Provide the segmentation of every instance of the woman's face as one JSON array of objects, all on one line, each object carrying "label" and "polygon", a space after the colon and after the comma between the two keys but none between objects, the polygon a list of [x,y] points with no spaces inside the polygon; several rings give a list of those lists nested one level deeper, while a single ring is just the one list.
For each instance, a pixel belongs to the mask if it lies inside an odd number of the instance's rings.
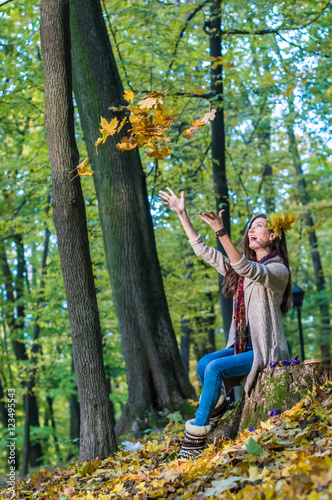
[{"label": "woman's face", "polygon": [[249,247],[255,251],[265,249],[272,246],[272,243],[275,238],[275,234],[266,227],[267,221],[264,217],[259,217],[254,220],[249,230],[248,229]]}]

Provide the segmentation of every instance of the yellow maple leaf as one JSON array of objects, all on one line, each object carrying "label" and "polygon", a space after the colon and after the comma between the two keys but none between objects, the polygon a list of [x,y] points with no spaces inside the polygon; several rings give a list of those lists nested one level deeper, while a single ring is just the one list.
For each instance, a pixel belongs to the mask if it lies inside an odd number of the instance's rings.
[{"label": "yellow maple leaf", "polygon": [[197,127],[204,126],[206,123],[200,119],[196,119],[192,124],[192,127]]},{"label": "yellow maple leaf", "polygon": [[100,143],[103,142],[103,137],[99,137],[96,141],[95,144],[96,149]]},{"label": "yellow maple leaf", "polygon": [[182,136],[189,140],[190,139],[198,132],[199,128],[199,126],[193,126],[195,127],[191,127],[182,132]]},{"label": "yellow maple leaf", "polygon": [[68,173],[74,173],[72,172],[77,171],[77,174],[70,180],[74,180],[77,176],[92,176],[94,172],[93,170],[89,170],[89,168],[92,166],[88,163],[89,161],[89,157],[87,157],[74,169]]},{"label": "yellow maple leaf", "polygon": [[160,474],[159,478],[162,479],[166,480],[166,482],[170,482],[175,481],[179,476],[181,474],[173,469],[166,469]]},{"label": "yellow maple leaf", "polygon": [[138,145],[138,144],[135,138],[134,137],[126,138],[128,137],[123,137],[122,139],[121,137],[121,142],[116,144],[116,147],[117,149],[122,151],[135,149]]},{"label": "yellow maple leaf", "polygon": [[163,103],[163,99],[165,92],[164,92],[154,91],[156,92],[151,92],[146,94],[142,100],[138,102],[140,109],[144,109],[148,110],[151,109],[155,109],[158,105],[162,105]]},{"label": "yellow maple leaf", "polygon": [[157,106],[158,101],[157,99],[150,97],[148,97],[138,102],[138,105],[140,105],[140,108],[143,109],[148,109],[146,110],[152,109]]},{"label": "yellow maple leaf", "polygon": [[111,136],[115,134],[118,124],[118,120],[115,116],[109,123],[105,118],[101,117],[100,126],[101,124],[102,129],[106,130],[109,136],[110,134]]},{"label": "yellow maple leaf", "polygon": [[117,132],[119,133],[120,131],[123,127],[127,119],[127,117],[125,117],[121,122],[118,127]]},{"label": "yellow maple leaf", "polygon": [[123,488],[124,484],[121,482],[119,483],[117,483],[114,487],[112,491],[112,492],[117,493],[119,493]]},{"label": "yellow maple leaf", "polygon": [[124,91],[124,96],[125,100],[129,102],[133,102],[134,96],[134,94],[132,90],[129,89]]},{"label": "yellow maple leaf", "polygon": [[101,117],[100,126],[101,124],[101,129],[99,129],[102,134],[102,137],[97,139],[95,143],[95,147],[97,148],[100,143],[105,143],[106,140],[108,136],[112,136],[115,134],[118,124],[118,120],[115,116],[109,123],[105,118]]},{"label": "yellow maple leaf", "polygon": [[295,216],[291,217],[289,213],[284,216],[281,212],[277,213],[272,213],[270,216],[270,220],[267,220],[267,222],[266,226],[272,230],[279,238],[281,238],[283,234],[283,232],[290,230],[295,222]]},{"label": "yellow maple leaf", "polygon": [[146,451],[150,452],[154,452],[156,453],[160,452],[163,448],[164,446],[163,442],[162,444],[159,444],[157,440],[156,440],[151,441],[153,442],[149,441],[146,446]]},{"label": "yellow maple leaf", "polygon": [[212,109],[212,110],[206,113],[205,114],[201,120],[204,124],[208,124],[206,123],[211,122],[214,120],[216,113],[216,109]]},{"label": "yellow maple leaf", "polygon": [[146,152],[146,155],[149,157],[158,159],[162,159],[170,155],[170,151],[168,147],[166,146],[163,147],[163,148],[159,150],[155,150],[148,152]]}]

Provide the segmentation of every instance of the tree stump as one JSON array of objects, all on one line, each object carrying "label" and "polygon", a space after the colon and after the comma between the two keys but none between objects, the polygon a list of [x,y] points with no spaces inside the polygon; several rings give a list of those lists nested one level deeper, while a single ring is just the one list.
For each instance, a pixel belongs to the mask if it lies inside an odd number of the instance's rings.
[{"label": "tree stump", "polygon": [[272,368],[268,367],[258,374],[248,397],[244,392],[235,408],[224,416],[217,428],[209,437],[208,441],[212,442],[223,437],[234,439],[238,433],[249,427],[257,427],[261,421],[268,419],[268,411],[275,409],[284,412],[296,404],[304,395],[312,390],[315,385],[321,385],[332,379],[332,367],[322,363],[313,361],[293,366],[278,367]]}]

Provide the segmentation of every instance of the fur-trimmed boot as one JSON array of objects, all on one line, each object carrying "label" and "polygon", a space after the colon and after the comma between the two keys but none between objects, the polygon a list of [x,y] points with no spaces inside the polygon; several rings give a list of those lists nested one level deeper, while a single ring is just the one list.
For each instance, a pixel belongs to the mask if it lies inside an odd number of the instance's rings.
[{"label": "fur-trimmed boot", "polygon": [[185,434],[184,439],[182,443],[180,451],[177,458],[194,459],[198,457],[203,449],[205,448],[206,444],[207,437],[211,430],[211,425],[203,426],[198,426],[194,425],[194,419],[193,419],[186,422],[185,427]]},{"label": "fur-trimmed boot", "polygon": [[214,430],[217,426],[222,416],[225,414],[229,407],[230,402],[230,398],[225,397],[224,393],[222,392],[210,418],[209,423],[211,426],[211,430]]}]

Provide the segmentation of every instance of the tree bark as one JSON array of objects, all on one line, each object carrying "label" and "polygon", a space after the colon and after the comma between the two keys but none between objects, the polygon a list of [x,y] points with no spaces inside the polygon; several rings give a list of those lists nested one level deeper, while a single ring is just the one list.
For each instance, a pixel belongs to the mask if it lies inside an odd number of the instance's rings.
[{"label": "tree bark", "polygon": [[300,156],[294,131],[295,120],[294,117],[294,107],[293,102],[290,98],[288,101],[290,111],[286,119],[286,123],[289,141],[289,149],[298,179],[298,187],[300,198],[304,208],[304,216],[305,224],[308,229],[308,236],[313,266],[317,292],[322,293],[319,305],[321,320],[321,354],[324,360],[329,363],[330,359],[331,330],[330,321],[329,302],[322,295],[325,289],[325,279],[318,244],[313,218],[308,209],[309,197],[306,180],[302,168],[302,164]]},{"label": "tree bark", "polygon": [[106,261],[112,288],[112,296],[119,324],[126,369],[129,396],[127,406],[117,426],[118,434],[127,433],[132,426],[137,429],[152,425],[150,419],[156,416],[155,410],[177,410],[187,398],[195,398],[195,393],[183,368],[167,305],[155,243],[152,221],[148,202],[145,178],[137,150],[120,152],[115,147],[121,136],[127,135],[129,129],[122,129],[121,133],[107,139],[105,145],[99,146],[97,156],[94,144],[98,134],[100,115],[109,120],[116,115],[120,120],[124,114],[110,111],[109,106],[117,108],[124,105],[123,90],[105,25],[99,0],[70,0],[74,88],[86,144],[95,171],[94,180],[103,235]]},{"label": "tree bark", "polygon": [[[216,209],[217,213],[224,208],[223,219],[225,227],[229,235],[231,235],[230,210],[226,168],[225,124],[224,122],[223,93],[223,64],[218,64],[215,68],[211,68],[210,72],[211,78],[211,93],[214,98],[213,105],[216,109],[216,115],[211,124],[212,130],[212,159],[213,179],[216,203]],[[220,0],[212,0],[210,8],[210,19],[207,25],[209,37],[210,49],[210,57],[220,58],[222,54],[221,12],[220,6],[221,4]],[[224,333],[226,344],[232,320],[232,313],[233,303],[232,298],[226,298],[222,293],[223,277],[219,274],[220,299]],[[226,255],[224,250],[218,238],[217,241],[217,249]]]},{"label": "tree bark", "polygon": [[96,294],[90,254],[84,201],[79,177],[71,181],[69,172],[77,166],[79,160],[74,131],[74,113],[72,96],[69,13],[69,4],[67,0],[41,0],[41,36],[45,90],[45,125],[51,165],[52,183],[53,217],[57,235],[62,272],[64,281],[72,340],[73,356],[80,402],[81,426],[80,460],[91,460],[97,457],[104,458],[115,452],[117,448],[111,417],[110,403],[103,362],[102,342]]}]

